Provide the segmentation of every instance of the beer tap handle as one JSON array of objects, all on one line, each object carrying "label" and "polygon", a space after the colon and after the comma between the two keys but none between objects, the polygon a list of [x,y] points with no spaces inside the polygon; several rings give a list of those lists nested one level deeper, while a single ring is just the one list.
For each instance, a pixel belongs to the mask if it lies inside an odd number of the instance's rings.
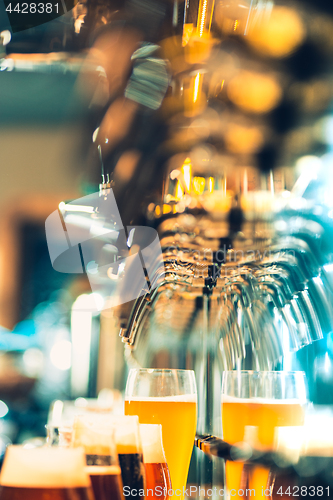
[{"label": "beer tap handle", "polygon": [[275,452],[263,452],[253,449],[248,443],[242,443],[242,445],[235,446],[230,444],[218,437],[211,435],[201,435],[197,434],[195,438],[195,446],[205,453],[211,455],[230,461],[246,462],[249,465],[258,465],[270,468],[282,468],[286,471],[288,469],[293,470],[292,465],[285,456]]},{"label": "beer tap handle", "polygon": [[262,466],[269,469],[274,481],[279,480],[275,484],[276,491],[279,491],[277,485],[283,484],[284,478],[289,478],[298,490],[302,485],[303,489],[315,485],[319,485],[324,490],[323,484],[328,485],[324,488],[327,492],[332,485],[332,472],[333,460],[331,456],[314,456],[302,455],[295,457],[279,452],[269,451],[262,452],[253,448],[247,443],[241,443],[236,446],[232,445],[217,437],[212,435],[201,435],[197,434],[195,438],[195,445],[206,454],[224,459],[224,460],[240,462],[250,466]]}]

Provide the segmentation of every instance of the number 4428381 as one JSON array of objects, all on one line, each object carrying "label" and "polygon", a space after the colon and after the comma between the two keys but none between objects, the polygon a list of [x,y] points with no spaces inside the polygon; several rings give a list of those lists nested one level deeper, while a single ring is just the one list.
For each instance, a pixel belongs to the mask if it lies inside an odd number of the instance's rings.
[{"label": "number 4428381", "polygon": [[41,3],[16,3],[14,7],[12,7],[12,3],[9,3],[7,7],[6,6],[6,11],[10,13],[25,14],[49,14],[54,13],[59,14],[59,3],[53,4],[51,2],[47,3]]},{"label": "number 4428381", "polygon": [[310,497],[321,497],[325,496],[329,497],[329,486],[325,487],[321,486],[296,486],[284,488],[281,485],[276,492],[277,495],[283,496],[285,495],[295,497],[309,496]]}]

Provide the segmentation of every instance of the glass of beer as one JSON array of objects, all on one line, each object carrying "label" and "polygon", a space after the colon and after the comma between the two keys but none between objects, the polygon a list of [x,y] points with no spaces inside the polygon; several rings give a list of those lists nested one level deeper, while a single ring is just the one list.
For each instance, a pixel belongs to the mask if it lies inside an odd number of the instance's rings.
[{"label": "glass of beer", "polygon": [[82,449],[64,449],[56,447],[43,447],[31,449],[22,446],[12,445],[7,448],[0,478],[0,500],[7,500],[60,500],[94,500],[89,477],[85,470],[84,453]]},{"label": "glass of beer", "polygon": [[95,498],[95,500],[108,500],[111,498],[114,500],[123,500],[122,490],[121,471],[119,466],[115,440],[115,432],[113,427],[109,426],[97,425],[96,420],[83,416],[79,416],[75,418],[72,435],[72,445],[75,447],[83,447],[86,455],[86,471],[90,477]]},{"label": "glass of beer", "polygon": [[115,437],[123,484],[123,489],[124,495],[131,500],[138,500],[139,497],[144,498],[145,484],[145,470],[143,462],[143,456],[138,417],[136,416],[110,416],[109,420],[115,428]]},{"label": "glass of beer", "polygon": [[140,430],[143,452],[143,458],[146,474],[146,497],[155,500],[166,500],[169,498],[168,493],[171,488],[171,483],[169,470],[166,461],[162,440],[162,429],[161,425],[153,424],[140,424]]},{"label": "glass of beer", "polygon": [[125,415],[138,415],[141,424],[162,424],[162,431],[163,445],[170,473],[172,489],[180,500],[184,497],[184,491],[186,486],[188,470],[195,437],[197,416],[197,402],[195,376],[193,371],[189,370],[157,369],[132,369],[129,374],[125,394]]},{"label": "glass of beer", "polygon": [[[265,371],[228,371],[223,373],[222,390],[222,424],[224,440],[232,444],[247,442],[256,449],[264,451],[274,451],[277,438],[278,428],[283,427],[303,426],[304,420],[304,415],[306,400],[305,376],[303,372]],[[235,499],[243,498],[242,492],[247,488],[251,490],[256,499],[268,499],[271,495],[269,480],[269,471],[265,468],[257,466],[250,469],[242,464],[234,462],[226,462],[226,480],[228,491],[234,490],[233,495]]]}]

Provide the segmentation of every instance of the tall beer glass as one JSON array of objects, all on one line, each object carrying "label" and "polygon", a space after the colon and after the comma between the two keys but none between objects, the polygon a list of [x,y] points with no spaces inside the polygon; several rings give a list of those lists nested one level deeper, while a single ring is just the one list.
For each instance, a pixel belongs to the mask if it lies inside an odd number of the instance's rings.
[{"label": "tall beer glass", "polygon": [[[269,451],[274,449],[277,431],[279,427],[303,426],[304,420],[304,410],[306,399],[305,378],[303,372],[286,372],[276,371],[272,372],[240,371],[229,371],[223,373],[222,390],[222,424],[224,440],[233,445],[247,440],[252,446],[260,450]],[[229,491],[234,490],[232,498],[239,499],[244,497],[238,491],[250,488],[256,499],[265,499],[270,496],[268,479],[269,471],[262,467],[254,467],[246,471],[241,463],[226,462],[226,480]]]},{"label": "tall beer glass", "polygon": [[146,474],[146,495],[147,499],[158,500],[167,500],[169,497],[168,493],[171,488],[171,484],[170,475],[164,451],[162,439],[162,429],[161,425],[153,424],[140,424],[140,432],[143,451],[143,457]]},{"label": "tall beer glass", "polygon": [[121,471],[119,466],[113,427],[102,425],[98,425],[98,421],[84,416],[79,416],[75,418],[72,436],[72,443],[74,447],[83,447],[86,455],[86,471],[90,477],[95,498],[95,500],[108,500],[111,498],[114,500],[123,500],[122,490]]},{"label": "tall beer glass", "polygon": [[162,430],[163,444],[171,478],[171,486],[179,499],[183,498],[186,485],[188,470],[195,436],[197,415],[196,406],[196,386],[194,372],[189,370],[155,369],[135,369],[130,371],[127,382],[125,394],[125,414],[130,415],[138,415],[140,423],[149,424],[162,424]]},{"label": "tall beer glass", "polygon": [[65,449],[54,447],[46,447],[30,449],[14,445],[8,447],[6,453],[0,477],[0,500],[7,500],[60,500],[94,500],[89,477],[85,470],[84,453],[82,449]]}]

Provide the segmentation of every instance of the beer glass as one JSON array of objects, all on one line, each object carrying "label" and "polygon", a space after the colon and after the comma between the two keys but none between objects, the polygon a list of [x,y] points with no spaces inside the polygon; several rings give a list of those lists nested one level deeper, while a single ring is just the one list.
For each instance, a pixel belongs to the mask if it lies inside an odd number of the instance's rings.
[{"label": "beer glass", "polygon": [[30,449],[22,446],[12,445],[7,448],[0,478],[0,500],[7,500],[60,500],[94,500],[89,477],[85,470],[84,453],[82,449],[65,449],[54,447],[45,447]]},{"label": "beer glass", "polygon": [[131,500],[136,500],[140,497],[144,498],[145,482],[145,471],[143,461],[143,457],[138,418],[137,416],[110,416],[109,419],[115,429],[115,435],[118,454],[122,477],[124,495]]},{"label": "beer glass", "polygon": [[[87,429],[94,433],[100,433],[103,437],[114,435],[114,439],[116,447],[116,452],[120,466],[123,489],[123,493],[130,499],[137,500],[137,497],[144,497],[145,481],[145,474],[141,442],[139,430],[138,416],[124,416],[104,415],[92,412],[88,414],[77,416],[74,425],[72,443],[77,442],[78,428],[82,428],[87,434]],[[82,445],[87,449],[82,439],[77,443]],[[104,440],[100,446],[107,445],[107,440]]]},{"label": "beer glass", "polygon": [[188,470],[195,436],[197,415],[196,406],[196,386],[194,372],[189,370],[155,369],[132,369],[129,374],[125,394],[125,414],[130,415],[138,415],[140,423],[147,424],[161,424],[164,450],[170,473],[172,489],[179,499],[183,498],[186,485]]},{"label": "beer glass", "polygon": [[140,433],[143,451],[143,457],[146,475],[146,497],[155,500],[166,500],[169,498],[168,493],[171,488],[171,483],[169,471],[166,461],[162,440],[162,429],[161,425],[153,424],[140,424]]},{"label": "beer glass", "polygon": [[114,500],[122,500],[122,489],[121,472],[118,461],[114,432],[114,428],[109,426],[96,425],[96,420],[83,416],[77,416],[74,422],[72,436],[72,445],[75,447],[83,447],[86,455],[86,471],[90,477],[95,498],[95,500],[108,500],[111,498]]},{"label": "beer glass", "polygon": [[[255,448],[264,451],[274,450],[278,428],[285,427],[302,426],[304,422],[304,412],[306,401],[305,377],[303,372],[263,371],[228,371],[223,373],[222,388],[222,424],[224,440],[231,444],[235,444],[245,441]],[[226,462],[226,480],[228,491],[235,490],[234,499],[243,498],[242,491],[249,487],[256,499],[265,499],[271,495],[268,478],[270,472],[262,467],[244,468],[241,463]]]}]

